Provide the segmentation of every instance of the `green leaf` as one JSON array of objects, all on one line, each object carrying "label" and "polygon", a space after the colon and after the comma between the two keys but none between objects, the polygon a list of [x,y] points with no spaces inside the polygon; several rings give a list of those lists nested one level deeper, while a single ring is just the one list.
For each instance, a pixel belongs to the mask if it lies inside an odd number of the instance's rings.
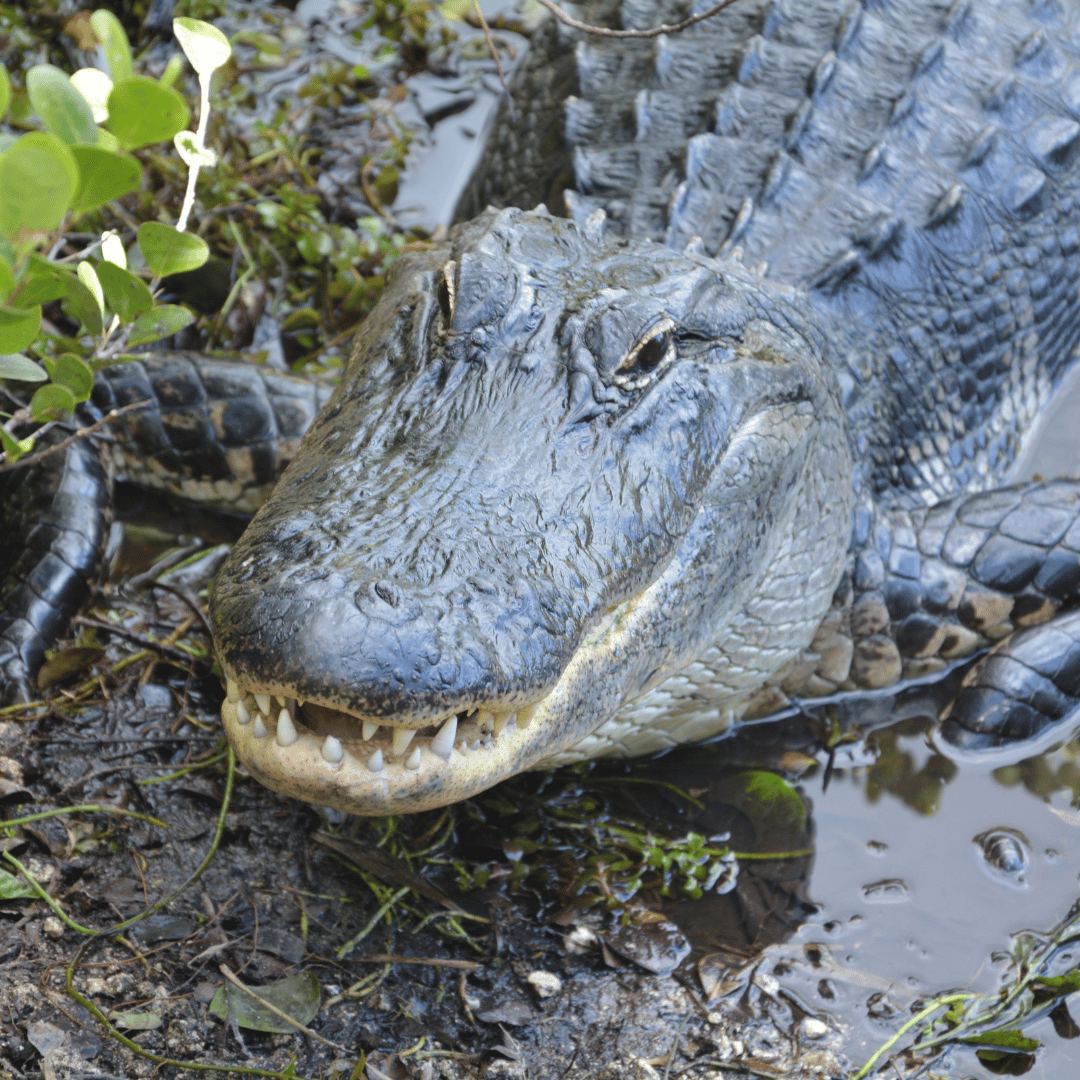
[{"label": "green leaf", "polygon": [[0,119],[2,119],[6,113],[11,97],[11,88],[10,77],[5,66],[0,63]]},{"label": "green leaf", "polygon": [[87,364],[75,354],[66,353],[61,355],[55,360],[51,374],[53,382],[70,390],[76,402],[87,401],[93,388],[94,376]]},{"label": "green leaf", "polygon": [[125,149],[133,149],[170,139],[188,126],[190,115],[186,102],[177,91],[145,76],[134,76],[115,83],[108,100],[109,117],[107,126]]},{"label": "green leaf", "polygon": [[163,1021],[161,1015],[149,1011],[132,1012],[123,1012],[113,1011],[108,1014],[108,1018],[119,1028],[130,1030],[151,1030],[161,1027]]},{"label": "green leaf", "polygon": [[15,286],[14,278],[11,270],[6,262],[0,259],[0,301],[6,300],[14,290]]},{"label": "green leaf", "polygon": [[[211,1013],[226,1021],[233,1015],[240,1027],[258,1031],[278,1033],[294,1033],[296,1028],[264,1007],[261,1002],[230,983],[226,983],[216,991],[209,1007]],[[320,1004],[320,986],[314,973],[302,973],[287,977],[269,986],[252,988],[252,992],[263,1002],[267,1002],[305,1026],[317,1015]]]},{"label": "green leaf", "polygon": [[23,355],[15,353],[0,354],[0,378],[26,382],[45,382],[49,375],[34,361]]},{"label": "green leaf", "polygon": [[126,154],[112,152],[97,146],[79,146],[72,149],[80,174],[80,181],[73,198],[71,208],[76,214],[99,207],[116,198],[138,189],[142,176],[142,169],[137,159]]},{"label": "green leaf", "polygon": [[91,107],[86,99],[72,84],[68,75],[53,65],[45,64],[32,66],[26,73],[26,89],[32,105],[46,130],[69,145],[93,145],[97,140],[97,128]]},{"label": "green leaf", "polygon": [[102,261],[97,267],[97,273],[109,309],[125,324],[132,322],[140,315],[151,310],[153,306],[152,295],[146,283],[129,271],[107,261]]},{"label": "green leaf", "polygon": [[0,307],[0,354],[19,353],[33,342],[38,335],[40,328],[41,310],[39,306],[27,308]]},{"label": "green leaf", "polygon": [[184,61],[178,54],[174,54],[169,60],[164,71],[161,76],[160,81],[163,86],[172,87],[178,79],[184,68]]},{"label": "green leaf", "polygon": [[100,320],[104,321],[104,295],[94,266],[87,260],[81,260],[77,267],[77,275],[79,280],[91,293],[98,308]]},{"label": "green leaf", "polygon": [[84,332],[96,336],[103,332],[103,317],[98,298],[92,290],[78,277],[73,276],[68,279],[67,289],[62,299],[62,307],[66,314],[80,322]]},{"label": "green leaf", "polygon": [[20,304],[27,306],[39,305],[63,297],[69,290],[71,281],[76,279],[74,272],[35,253],[30,255],[21,279],[18,284],[17,298]]},{"label": "green leaf", "polygon": [[33,449],[34,441],[33,436],[17,441],[0,427],[0,444],[6,455],[8,464],[13,464]]},{"label": "green leaf", "polygon": [[102,45],[109,73],[114,83],[133,76],[134,70],[131,49],[123,28],[116,16],[108,9],[98,9],[90,17],[91,25]]},{"label": "green leaf", "polygon": [[70,149],[54,135],[41,132],[31,132],[22,136],[0,156],[0,236],[10,239],[57,228],[67,210],[79,182],[78,166]]},{"label": "green leaf", "polygon": [[1008,1029],[981,1033],[965,1037],[960,1040],[966,1044],[992,1046],[998,1049],[1031,1053],[1043,1046],[1039,1040],[1026,1037],[1020,1029]]},{"label": "green leaf", "polygon": [[173,29],[175,37],[200,78],[208,76],[228,61],[232,51],[228,39],[221,31],[211,24],[201,20],[183,17],[173,19]]},{"label": "green leaf", "polygon": [[185,308],[174,305],[161,305],[138,317],[133,324],[128,341],[128,347],[149,343],[171,335],[189,325],[195,320],[195,316]]},{"label": "green leaf", "polygon": [[[21,899],[33,899],[38,895],[28,884],[4,870],[0,870],[0,899],[4,900]],[[7,450],[7,438],[3,442]]]},{"label": "green leaf", "polygon": [[75,401],[73,394],[67,388],[54,384],[49,384],[38,388],[31,400],[30,406],[32,418],[36,421],[41,422],[64,419],[74,411]]},{"label": "green leaf", "polygon": [[149,269],[158,277],[196,269],[205,264],[209,257],[209,248],[201,238],[157,222],[145,222],[138,228],[137,239],[139,248]]},{"label": "green leaf", "polygon": [[1055,990],[1061,995],[1067,995],[1080,990],[1080,969],[1074,969],[1061,976],[1038,976],[1035,981],[1037,986],[1050,988]]}]

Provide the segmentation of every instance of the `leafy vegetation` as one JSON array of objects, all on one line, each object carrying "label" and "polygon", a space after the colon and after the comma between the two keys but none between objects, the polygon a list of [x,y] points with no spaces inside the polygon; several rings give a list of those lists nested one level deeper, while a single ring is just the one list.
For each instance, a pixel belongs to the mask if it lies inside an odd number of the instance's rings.
[{"label": "leafy vegetation", "polygon": [[[292,98],[280,99],[275,113],[262,119],[258,79],[306,55],[294,27],[275,9],[241,12],[243,27],[229,38],[201,19],[219,18],[228,4],[190,0],[177,8],[196,18],[178,22],[194,77],[178,53],[166,62],[142,44],[136,61],[126,32],[138,27],[126,6],[81,13],[61,23],[46,4],[0,10],[0,378],[38,387],[29,406],[1,413],[3,462],[12,463],[33,448],[34,427],[67,416],[85,396],[97,368],[125,360],[127,350],[183,331],[202,350],[246,348],[264,309],[280,320],[287,363],[302,372],[341,365],[344,341],[376,302],[390,261],[424,238],[401,230],[390,213],[412,134],[393,114],[405,91],[397,80],[455,42],[455,26],[429,2],[376,6],[355,20],[354,36],[372,56],[371,64],[349,64],[320,57]],[[321,147],[310,140],[311,115],[345,107],[359,111],[359,184],[373,212],[350,218],[319,189]],[[80,52],[108,69],[64,70]],[[191,51],[199,42],[212,58],[209,67]]]},{"label": "leafy vegetation", "polygon": [[[51,64],[38,64],[26,71],[26,95],[42,129],[0,139],[0,378],[43,383],[29,403],[30,418],[38,423],[64,419],[91,394],[94,370],[120,359],[119,348],[156,341],[192,323],[195,315],[176,305],[155,305],[153,293],[163,275],[202,267],[210,253],[204,240],[184,233],[184,214],[175,229],[149,220],[138,226],[134,255],[144,264],[150,284],[128,269],[128,255],[116,231],[107,230],[71,258],[53,256],[74,225],[111,201],[138,190],[143,180],[142,166],[129,152],[182,135],[190,118],[187,106],[180,94],[165,83],[134,74],[130,45],[117,17],[102,8],[89,18],[109,64],[109,74],[88,69],[75,79]],[[203,148],[210,76],[232,52],[224,35],[206,22],[176,20],[177,31],[204,87],[200,132],[182,136],[192,180],[209,153]],[[56,301],[79,330],[69,339],[43,326],[42,305]],[[33,436],[19,440],[0,428],[6,460],[13,463],[33,447]],[[4,106],[11,102],[10,75],[2,76]]]}]

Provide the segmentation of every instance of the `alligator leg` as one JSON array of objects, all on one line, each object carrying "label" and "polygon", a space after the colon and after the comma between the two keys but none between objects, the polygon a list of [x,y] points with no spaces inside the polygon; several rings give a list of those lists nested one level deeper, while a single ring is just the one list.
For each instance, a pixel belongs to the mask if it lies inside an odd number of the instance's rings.
[{"label": "alligator leg", "polygon": [[97,445],[86,439],[37,463],[6,473],[0,489],[0,629],[0,702],[34,697],[33,680],[48,648],[65,630],[69,620],[88,597],[98,573],[109,530],[111,485]]},{"label": "alligator leg", "polygon": [[250,513],[264,500],[331,389],[309,379],[275,373],[252,364],[203,358],[191,353],[155,354],[99,372],[92,399],[78,419],[89,423],[116,407],[147,400],[149,406],[120,416],[107,438],[84,440],[33,465],[4,474],[0,497],[0,700],[34,697],[33,682],[47,649],[62,635],[71,617],[87,599],[98,576],[109,528],[112,476],[121,476],[203,504]]},{"label": "alligator leg", "polygon": [[954,744],[974,748],[1027,739],[1070,714],[1080,699],[1080,506],[1080,481],[1056,480],[1007,487],[980,494],[960,496],[924,510],[888,512],[871,530],[855,564],[850,627],[854,644],[850,679],[857,687],[885,686],[900,679],[930,675],[953,661],[990,649],[967,673],[963,687],[943,716],[943,735]]}]

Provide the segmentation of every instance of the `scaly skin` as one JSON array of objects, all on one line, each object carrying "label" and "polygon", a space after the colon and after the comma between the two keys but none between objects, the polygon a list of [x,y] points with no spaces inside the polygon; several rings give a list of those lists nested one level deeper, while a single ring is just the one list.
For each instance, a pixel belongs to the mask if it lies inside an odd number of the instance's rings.
[{"label": "scaly skin", "polygon": [[[890,687],[984,651],[942,727],[947,737],[968,747],[1028,737],[1066,716],[1080,697],[1080,634],[1071,608],[1080,585],[1080,486],[1070,481],[999,487],[1026,431],[1079,347],[1080,35],[1072,6],[1010,0],[744,1],[683,34],[647,42],[578,42],[553,25],[541,33],[515,82],[517,124],[501,122],[463,207],[531,205],[540,196],[571,219],[512,209],[482,213],[431,250],[403,258],[359,338],[342,382],[214,584],[211,613],[228,688],[224,726],[248,769],[278,791],[366,814],[423,809],[472,794],[519,770],[600,755],[644,753],[789,707],[796,700]],[[197,443],[166,466],[196,484],[250,482]],[[686,7],[667,1],[593,11],[638,26],[678,21]]]},{"label": "scaly skin", "polygon": [[[1029,423],[1070,361],[1080,330],[1076,314],[1080,74],[1069,11],[979,0],[953,5],[901,0],[867,6],[812,0],[799,4],[744,2],[680,36],[649,42],[572,41],[556,26],[544,31],[515,84],[519,122],[500,125],[462,211],[547,199],[573,223],[538,212],[483,213],[444,245],[405,261],[358,341],[342,385],[218,578],[211,597],[215,632],[230,688],[225,727],[248,767],[275,789],[365,814],[425,808],[471,794],[521,769],[591,756],[646,752],[811,698],[928,675],[1055,614],[1073,598],[1076,574],[1045,569],[1078,560],[1070,544],[1076,486],[1048,485],[992,497],[1041,507],[1055,519],[1034,541],[1025,520],[1005,511],[973,537],[966,519],[990,512],[964,495],[996,487]],[[678,21],[686,9],[666,3],[620,8],[624,26]],[[1012,727],[1015,736],[1059,715],[1079,687],[1063,676],[1038,717]],[[1076,648],[1062,634],[1055,673],[1073,671]],[[958,720],[966,742],[982,719]]]}]

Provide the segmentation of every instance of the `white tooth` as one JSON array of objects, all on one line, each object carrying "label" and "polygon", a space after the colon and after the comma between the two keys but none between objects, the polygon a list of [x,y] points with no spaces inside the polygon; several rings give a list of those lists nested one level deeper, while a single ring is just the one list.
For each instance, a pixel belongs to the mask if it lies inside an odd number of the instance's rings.
[{"label": "white tooth", "polygon": [[256,715],[252,733],[255,739],[261,739],[267,736],[267,730],[261,715]]},{"label": "white tooth", "polygon": [[296,741],[298,737],[296,729],[290,716],[286,708],[282,708],[279,713],[276,737],[276,741],[283,747],[287,747],[291,745]]},{"label": "white tooth", "polygon": [[494,715],[493,730],[497,736],[504,728],[511,719],[515,717],[516,713],[498,713]]},{"label": "white tooth", "polygon": [[298,697],[296,700],[296,704],[298,708],[302,708],[305,703],[304,699]]},{"label": "white tooth", "polygon": [[466,718],[470,717],[478,711],[478,708],[474,706],[465,711]]},{"label": "white tooth", "polygon": [[378,732],[380,725],[376,722],[372,720],[364,720],[362,726],[362,737],[365,741],[369,740]]},{"label": "white tooth", "polygon": [[487,710],[480,710],[477,715],[476,720],[477,724],[481,727],[490,726],[496,722],[495,714]]},{"label": "white tooth", "polygon": [[242,692],[238,684],[232,679],[227,677],[226,685],[227,697],[228,701],[235,704],[241,700]]},{"label": "white tooth", "polygon": [[326,761],[332,764],[338,763],[342,760],[344,753],[342,745],[338,739],[331,735],[327,735],[321,748],[321,754]]},{"label": "white tooth", "polygon": [[277,704],[281,707],[285,707],[286,703],[285,698],[279,695],[272,695],[272,701]]},{"label": "white tooth", "polygon": [[251,716],[243,700],[236,702],[236,714],[238,722],[242,725],[248,724],[251,720]]},{"label": "white tooth", "polygon": [[421,761],[421,755],[420,746],[416,746],[404,763],[406,768],[411,770],[415,770],[419,769]]},{"label": "white tooth", "polygon": [[448,760],[452,751],[457,730],[457,719],[456,715],[449,718],[432,740],[430,746],[431,751],[443,759]]},{"label": "white tooth", "polygon": [[369,758],[367,764],[368,769],[374,773],[381,772],[383,768],[383,757],[381,749],[377,749]]},{"label": "white tooth", "polygon": [[517,719],[517,726],[522,729],[526,728],[529,724],[538,706],[534,704],[518,711],[516,715]]},{"label": "white tooth", "polygon": [[394,756],[401,756],[407,749],[416,733],[416,729],[411,729],[395,727],[393,731],[392,744],[392,748]]},{"label": "white tooth", "polygon": [[480,742],[478,738],[470,741],[468,745],[470,750],[475,751],[479,749]]},{"label": "white tooth", "polygon": [[258,707],[263,714],[268,716],[270,708],[270,696],[265,694],[253,694]]}]

